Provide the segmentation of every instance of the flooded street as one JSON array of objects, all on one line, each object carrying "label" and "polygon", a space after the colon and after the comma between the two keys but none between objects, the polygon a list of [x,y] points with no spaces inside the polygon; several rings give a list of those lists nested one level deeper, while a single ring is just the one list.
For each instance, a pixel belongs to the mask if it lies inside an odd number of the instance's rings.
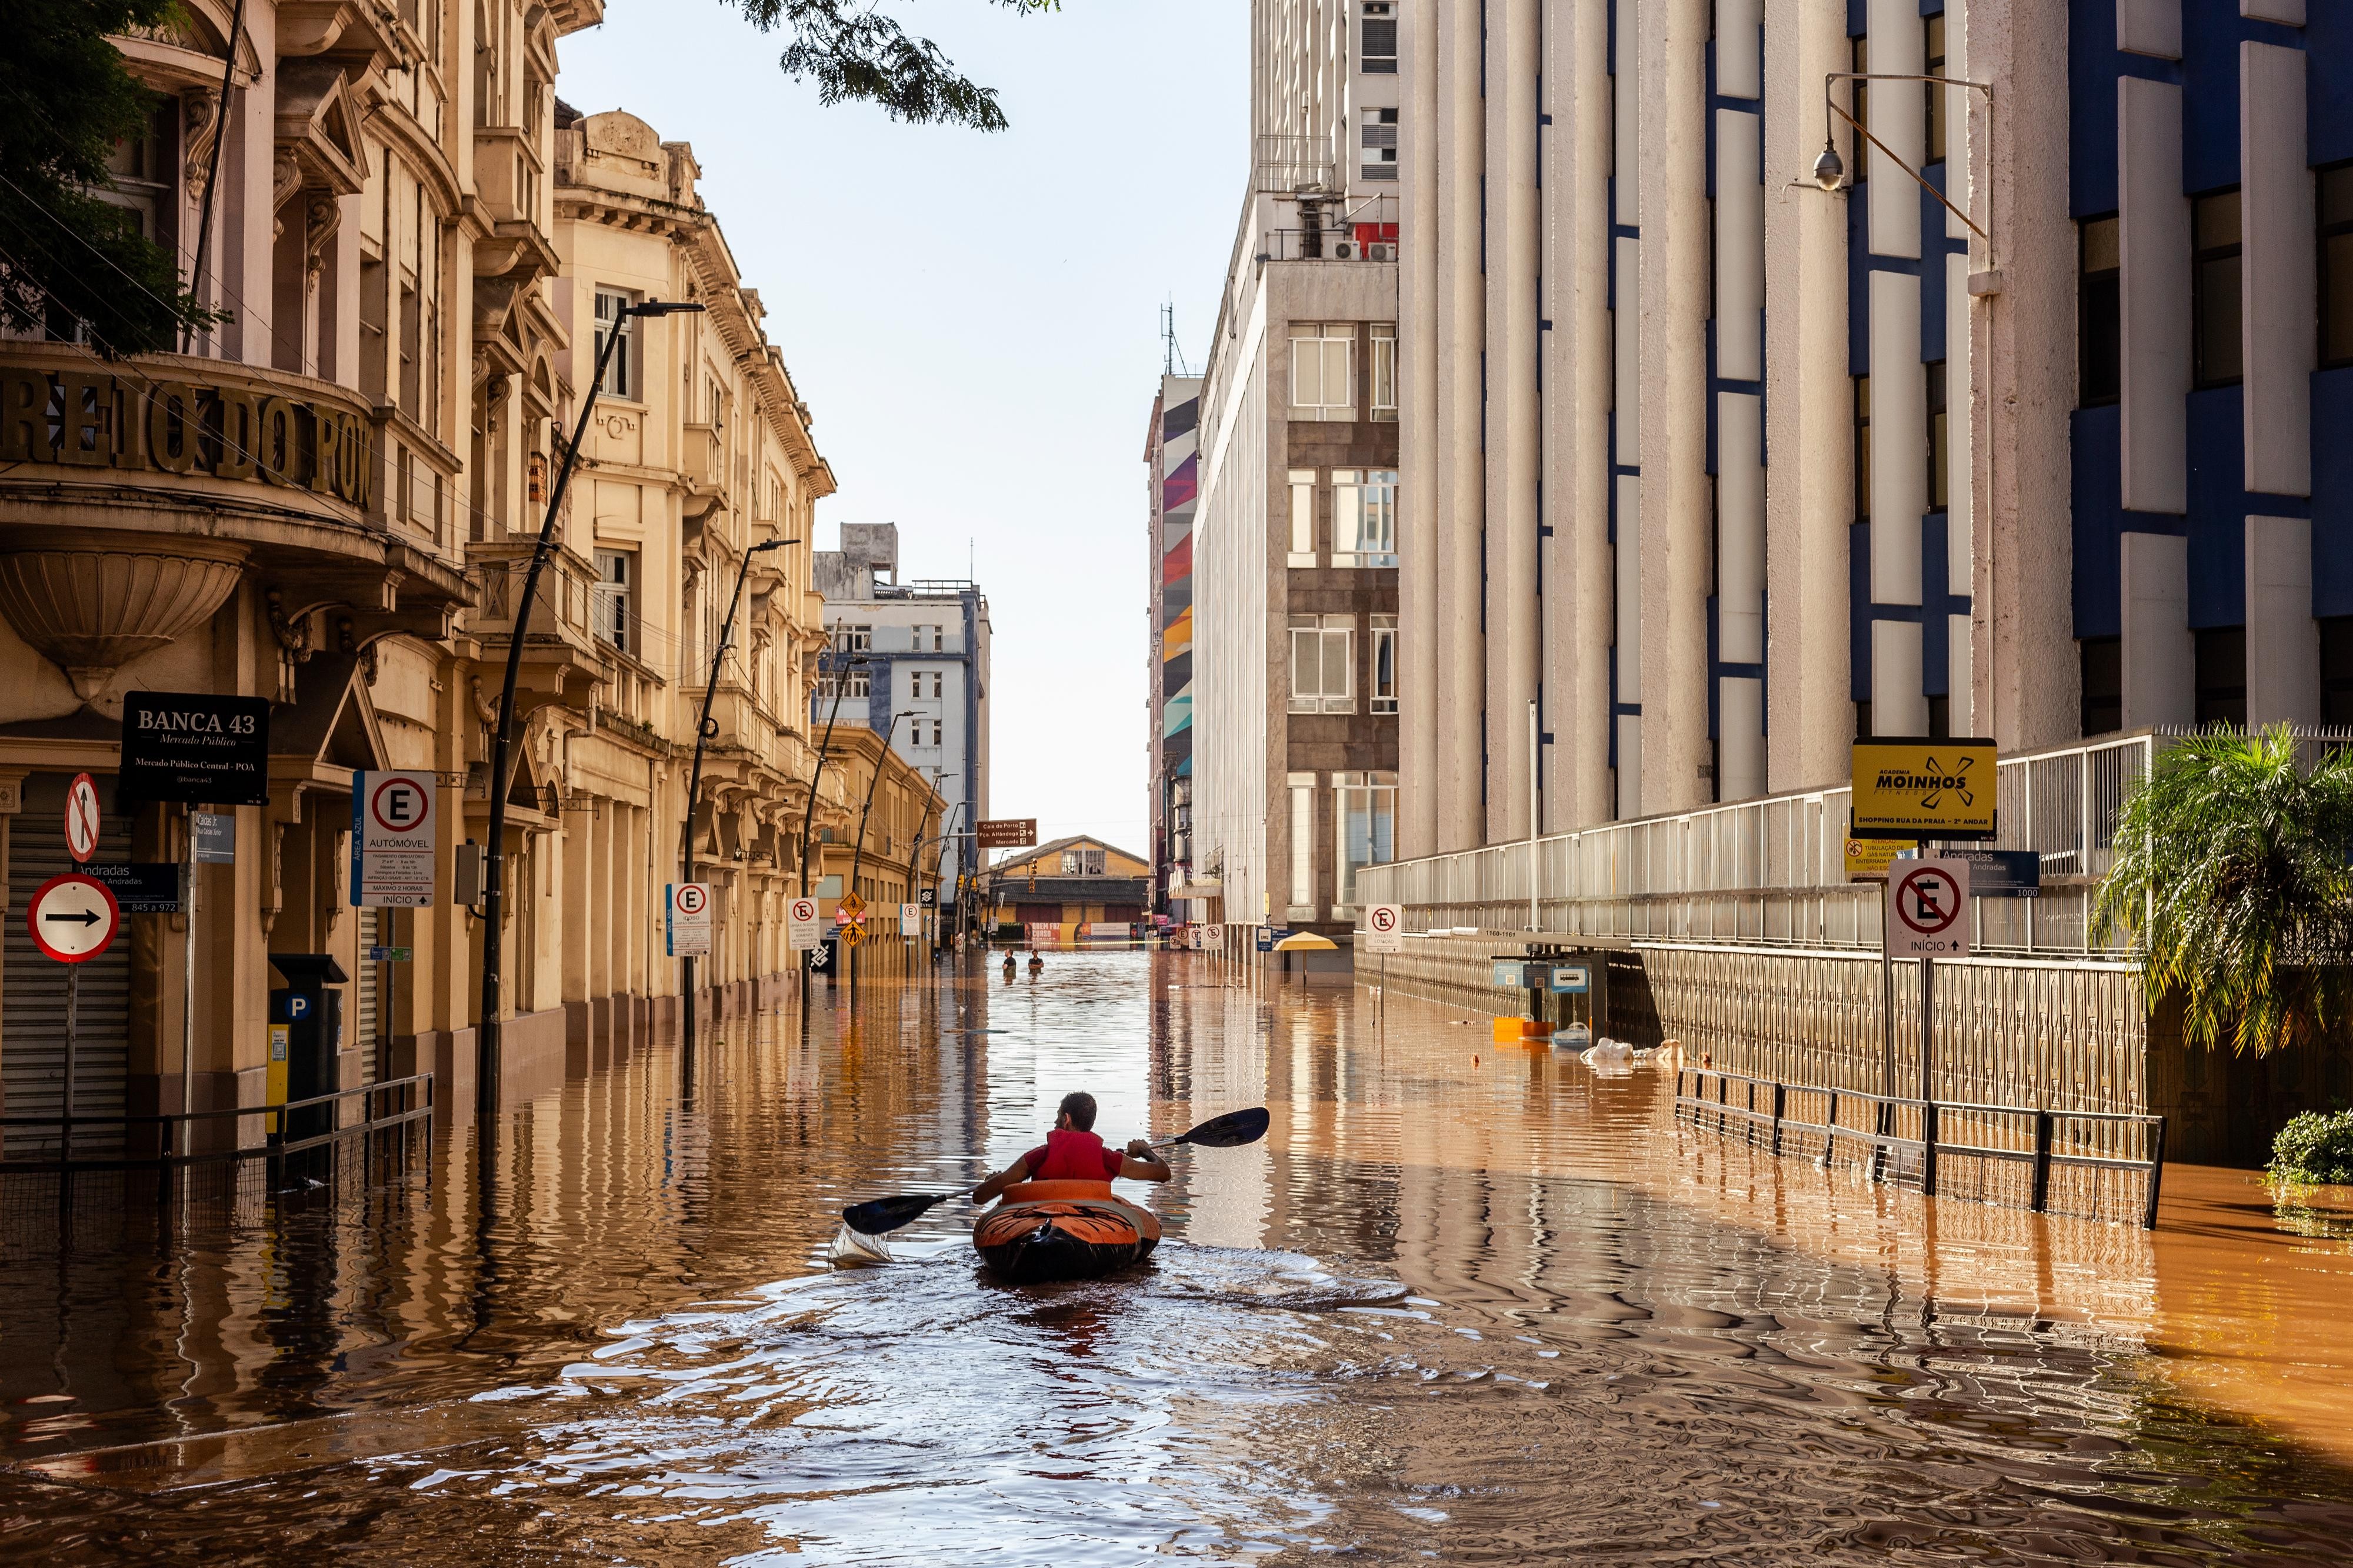
[{"label": "flooded street", "polygon": [[[0,1556],[41,1563],[356,1560],[406,1563],[1117,1563],[1155,1556],[1201,1562],[2304,1563],[2353,1560],[2353,1226],[2327,1210],[2280,1216],[2243,1173],[2175,1168],[2158,1233],[1919,1198],[1676,1125],[1664,1073],[1600,1078],[1567,1055],[1492,1043],[1484,1021],[1404,996],[1229,988],[1204,957],[1117,952],[1056,956],[1043,975],[848,993],[818,982],[804,1038],[797,1008],[734,1025],[684,1088],[675,1050],[648,1049],[507,1115],[485,1160],[468,1119],[417,1145],[407,1181],[265,1204],[252,1194],[192,1202],[182,1231],[144,1201],[86,1191],[61,1228],[49,1186],[13,1188],[0,1215]],[[1176,1180],[1148,1195],[1168,1235],[1152,1263],[1108,1281],[1015,1289],[983,1278],[965,1240],[974,1210],[951,1202],[891,1238],[888,1266],[830,1268],[839,1207],[862,1198],[965,1185],[1035,1144],[1071,1089],[1094,1092],[1111,1142],[1263,1102],[1274,1119],[1261,1144],[1175,1153]]]}]

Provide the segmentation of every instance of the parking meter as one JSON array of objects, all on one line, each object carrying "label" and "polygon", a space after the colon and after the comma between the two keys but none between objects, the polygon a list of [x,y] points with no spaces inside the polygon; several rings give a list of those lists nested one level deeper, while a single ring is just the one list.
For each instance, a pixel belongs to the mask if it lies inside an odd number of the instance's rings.
[{"label": "parking meter", "polygon": [[[270,1047],[266,1103],[278,1106],[326,1095],[336,1090],[336,1056],[342,1042],[342,985],[349,979],[333,956],[327,954],[270,954],[269,963],[290,984],[269,993]],[[280,1131],[289,1142],[321,1134],[333,1129],[335,1106],[320,1104],[287,1114]]]}]

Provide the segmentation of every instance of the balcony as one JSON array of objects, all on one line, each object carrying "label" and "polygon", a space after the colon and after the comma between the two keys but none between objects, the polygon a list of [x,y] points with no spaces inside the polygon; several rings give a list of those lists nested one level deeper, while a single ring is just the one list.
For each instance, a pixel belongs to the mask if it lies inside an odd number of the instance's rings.
[{"label": "balcony", "polygon": [[[539,581],[535,605],[529,619],[518,686],[518,712],[554,701],[586,712],[598,686],[609,677],[612,650],[594,637],[594,566],[566,548],[553,552]],[[474,544],[469,550],[470,564],[481,582],[481,602],[468,619],[467,630],[482,641],[484,658],[494,662],[506,657],[534,546],[533,540],[518,538]]]},{"label": "balcony", "polygon": [[688,422],[682,427],[678,469],[687,482],[690,495],[696,500],[685,509],[691,517],[707,517],[712,510],[726,509],[729,504],[725,445],[722,431],[713,425]]}]

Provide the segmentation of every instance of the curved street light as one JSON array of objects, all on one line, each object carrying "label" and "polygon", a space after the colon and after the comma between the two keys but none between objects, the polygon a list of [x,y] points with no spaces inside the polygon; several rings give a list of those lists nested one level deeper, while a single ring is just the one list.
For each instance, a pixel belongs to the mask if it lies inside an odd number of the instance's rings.
[{"label": "curved street light", "polygon": [[512,743],[516,692],[529,620],[541,576],[553,552],[557,519],[611,358],[628,320],[704,311],[703,303],[649,300],[622,306],[600,345],[573,435],[557,472],[519,601],[514,604],[508,654],[488,782],[490,807],[483,910],[483,938],[477,1055],[477,1114],[492,1115],[498,1109],[501,1050],[501,1031],[504,842],[507,800],[507,771]]},{"label": "curved street light", "polygon": [[[695,815],[707,742],[717,731],[712,716],[716,686],[725,657],[732,646],[732,628],[754,556],[801,542],[798,539],[776,539],[752,545],[744,553],[712,661],[696,731],[696,739],[685,805],[681,868],[681,882],[693,882],[693,841]],[[681,957],[683,1006],[682,1047],[690,1053],[693,1049],[696,1029],[694,961],[691,955]]]}]

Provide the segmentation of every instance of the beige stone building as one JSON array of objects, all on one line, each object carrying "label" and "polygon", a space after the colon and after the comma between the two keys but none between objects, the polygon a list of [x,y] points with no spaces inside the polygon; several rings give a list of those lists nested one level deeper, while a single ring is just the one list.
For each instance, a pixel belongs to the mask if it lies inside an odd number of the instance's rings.
[{"label": "beige stone building", "polygon": [[[721,616],[751,545],[809,536],[814,503],[834,488],[801,403],[695,184],[692,153],[626,116],[560,116],[554,90],[558,39],[602,16],[601,0],[404,0],[398,5],[248,0],[232,47],[227,0],[190,0],[174,24],[121,44],[136,74],[164,95],[149,140],[122,151],[120,195],[227,318],[184,353],[104,363],[73,341],[0,341],[6,456],[0,463],[0,828],[9,902],[0,955],[0,1088],[14,1116],[99,1116],[178,1109],[187,1046],[196,1107],[255,1104],[265,1097],[273,955],[327,954],[346,975],[337,1084],[433,1069],[444,1100],[471,1103],[481,917],[453,900],[462,844],[487,837],[487,757],[522,576],[594,357],[601,300],[652,295],[702,303],[705,314],[632,321],[572,484],[526,641],[508,816],[503,1089],[518,1093],[659,1026],[677,1001],[678,965],[662,954],[660,889],[681,873],[689,753]],[[813,761],[801,731],[819,618],[806,543],[757,556],[720,681],[691,851],[694,873],[716,885],[718,950],[703,974],[727,1005],[770,996],[791,964],[780,922]],[[67,1050],[64,971],[30,941],[26,900],[69,864],[61,811],[72,775],[92,773],[108,807],[98,863],[185,861],[188,811],[176,803],[113,807],[126,693],[236,694],[268,701],[268,804],[234,805],[237,858],[199,870],[194,954],[183,915],[129,914],[112,948],[78,971],[78,1029]],[[359,909],[351,902],[352,773],[357,768],[430,771],[442,816],[430,908]],[[828,777],[816,820],[839,826],[856,804]],[[54,1132],[12,1128],[9,1156],[55,1148]],[[78,1141],[93,1152],[121,1130],[94,1124]]]}]

